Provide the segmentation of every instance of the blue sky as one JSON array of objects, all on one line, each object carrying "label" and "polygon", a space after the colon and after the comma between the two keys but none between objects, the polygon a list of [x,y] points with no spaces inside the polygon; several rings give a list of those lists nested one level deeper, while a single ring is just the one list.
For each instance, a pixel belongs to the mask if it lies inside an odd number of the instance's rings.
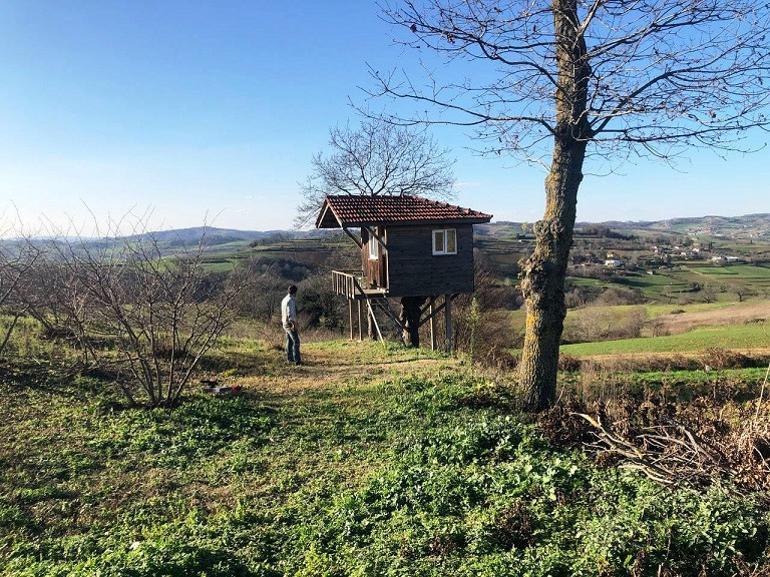
[{"label": "blue sky", "polygon": [[[45,219],[59,226],[88,219],[87,207],[100,218],[151,209],[155,227],[199,226],[205,219],[217,226],[251,229],[288,228],[298,200],[298,184],[309,172],[311,156],[325,146],[328,128],[355,118],[347,99],[365,102],[359,87],[368,83],[366,63],[384,70],[413,63],[415,55],[392,44],[392,29],[380,20],[374,3],[357,1],[147,2],[39,2],[31,0],[6,0],[0,4],[0,127],[0,217],[9,218],[18,211],[29,227]],[[650,160],[624,166],[622,174],[584,179],[579,205],[580,220],[649,219],[710,214],[731,215],[769,211],[770,152],[730,156],[727,163],[708,151],[695,153],[675,171]],[[441,129],[435,134],[457,159],[458,203],[494,213],[497,219],[535,221],[543,210],[543,170],[499,157],[479,158],[466,148],[474,143],[460,130]]]}]

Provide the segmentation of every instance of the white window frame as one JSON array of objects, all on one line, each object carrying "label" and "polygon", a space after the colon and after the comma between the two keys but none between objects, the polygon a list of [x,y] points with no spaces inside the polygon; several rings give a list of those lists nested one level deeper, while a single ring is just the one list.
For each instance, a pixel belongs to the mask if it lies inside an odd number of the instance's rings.
[{"label": "white window frame", "polygon": [[369,259],[371,261],[375,260],[379,260],[379,243],[374,235],[370,235],[368,243],[368,247]]},{"label": "white window frame", "polygon": [[[447,229],[436,229],[432,230],[432,253],[434,256],[457,255],[457,234],[456,229],[452,228]],[[450,252],[448,249],[448,241],[449,233],[452,233],[454,237],[454,250]],[[436,233],[440,233],[443,233],[443,246],[439,247],[436,246]]]}]

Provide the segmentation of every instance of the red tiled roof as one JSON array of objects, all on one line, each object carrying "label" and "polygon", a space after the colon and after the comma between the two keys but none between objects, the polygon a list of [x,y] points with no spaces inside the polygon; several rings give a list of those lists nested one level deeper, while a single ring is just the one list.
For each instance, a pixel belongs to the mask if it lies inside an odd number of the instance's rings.
[{"label": "red tiled roof", "polygon": [[492,215],[461,207],[416,196],[407,195],[395,196],[334,195],[326,197],[316,222],[316,228],[334,228],[363,225],[388,224],[461,223],[473,224],[490,222]]}]

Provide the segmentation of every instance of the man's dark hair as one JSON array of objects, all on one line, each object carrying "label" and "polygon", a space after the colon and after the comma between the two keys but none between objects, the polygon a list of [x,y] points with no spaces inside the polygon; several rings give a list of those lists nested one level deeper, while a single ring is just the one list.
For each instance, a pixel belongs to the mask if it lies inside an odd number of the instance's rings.
[{"label": "man's dark hair", "polygon": [[288,289],[288,293],[292,295],[296,294],[298,289],[296,285],[292,284],[293,285],[289,285]]}]

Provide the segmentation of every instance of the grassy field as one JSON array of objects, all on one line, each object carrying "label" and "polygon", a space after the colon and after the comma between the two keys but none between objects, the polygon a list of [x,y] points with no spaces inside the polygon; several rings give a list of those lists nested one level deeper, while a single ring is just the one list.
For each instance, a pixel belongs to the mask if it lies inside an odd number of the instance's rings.
[{"label": "grassy field", "polygon": [[625,272],[608,280],[574,277],[569,280],[579,286],[607,288],[615,285],[639,290],[645,298],[664,304],[674,304],[682,298],[698,301],[704,298],[702,292],[692,290],[695,285],[709,289],[710,300],[727,301],[737,300],[735,291],[762,296],[770,293],[770,267],[766,266],[746,264],[714,265],[703,263],[683,262],[675,264],[672,268],[658,270],[653,276],[642,272]]},{"label": "grassy field", "polygon": [[664,488],[630,471],[595,464],[580,451],[552,446],[513,410],[508,389],[454,359],[390,346],[329,342],[306,347],[307,366],[298,369],[281,364],[279,352],[255,341],[229,339],[211,360],[229,382],[243,385],[245,393],[232,399],[193,394],[175,411],[124,409],[102,381],[92,378],[28,380],[5,369],[0,398],[0,574],[18,576],[102,577],[363,576],[496,576],[639,575],[726,576],[767,562],[769,518],[765,507],[755,498],[733,496],[716,485],[707,491]]},{"label": "grassy field", "polygon": [[562,351],[568,354],[578,356],[653,353],[670,353],[699,351],[713,347],[744,350],[758,349],[763,350],[770,349],[770,324],[753,324],[751,325],[736,325],[695,329],[686,333],[656,337],[636,338],[598,342],[572,344],[562,346]]}]

